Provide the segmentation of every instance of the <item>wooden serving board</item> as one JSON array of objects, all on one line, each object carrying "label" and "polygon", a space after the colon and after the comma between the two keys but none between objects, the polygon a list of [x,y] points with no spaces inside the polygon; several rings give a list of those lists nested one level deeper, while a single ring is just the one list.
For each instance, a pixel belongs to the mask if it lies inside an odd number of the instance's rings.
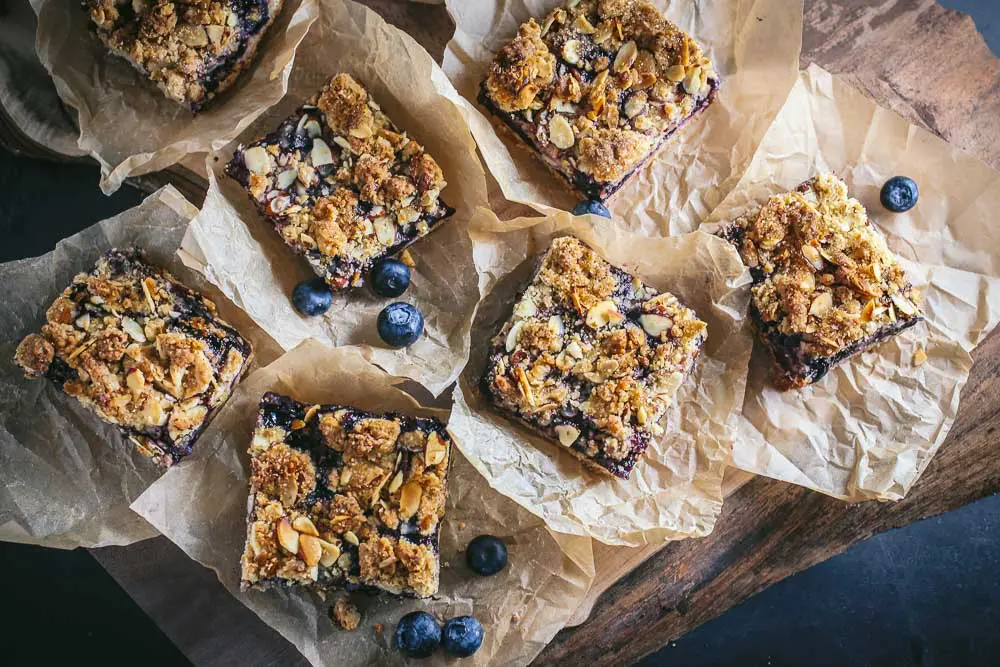
[{"label": "wooden serving board", "polygon": [[[736,474],[728,481],[731,492],[714,533],[709,538],[635,549],[596,547],[601,574],[576,619],[579,625],[563,630],[537,659],[536,664],[628,665],[780,580],[820,562],[877,533],[941,513],[1000,491],[1000,460],[993,451],[1000,422],[1000,334],[993,332],[974,354],[975,365],[963,392],[959,415],[945,444],[905,500],[893,504],[871,502],[852,506],[793,485]],[[1000,169],[1000,59],[994,57],[968,17],[927,0],[807,0],[801,65],[814,62],[832,72],[844,75],[882,105],[923,126]],[[443,8],[400,0],[360,0],[409,33],[439,61],[454,26]],[[169,626],[170,612],[151,600],[157,596],[148,577],[136,576],[143,565],[134,566],[136,549],[150,559],[158,549],[165,562],[181,561],[162,540],[94,553],[155,620]],[[280,638],[243,609],[226,619],[230,635],[256,637],[251,643],[265,648],[260,663],[294,662],[299,656]],[[187,640],[164,628],[188,655],[200,663],[227,661],[237,656],[209,643],[227,633],[216,625],[210,633],[192,633]],[[182,168],[144,178],[137,186],[150,189],[170,180],[196,203],[205,193],[198,179]],[[73,159],[41,149],[0,114],[0,142],[33,155]],[[208,575],[197,584],[211,587]]]}]

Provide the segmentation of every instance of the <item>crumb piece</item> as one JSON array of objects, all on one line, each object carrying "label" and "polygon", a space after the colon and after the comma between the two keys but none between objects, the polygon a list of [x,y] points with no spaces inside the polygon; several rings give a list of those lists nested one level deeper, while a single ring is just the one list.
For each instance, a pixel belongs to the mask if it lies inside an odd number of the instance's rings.
[{"label": "crumb piece", "polygon": [[913,356],[913,364],[916,368],[922,365],[927,361],[927,354],[922,346],[916,349]]},{"label": "crumb piece", "polygon": [[347,631],[355,631],[361,622],[361,615],[356,606],[351,603],[346,596],[340,596],[335,601],[330,610],[330,614],[331,618],[338,626]]}]

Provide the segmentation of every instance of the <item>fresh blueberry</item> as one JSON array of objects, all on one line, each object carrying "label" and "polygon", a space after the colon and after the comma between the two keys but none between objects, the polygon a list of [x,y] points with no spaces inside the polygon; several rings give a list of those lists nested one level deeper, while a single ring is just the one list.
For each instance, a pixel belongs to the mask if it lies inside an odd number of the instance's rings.
[{"label": "fresh blueberry", "polygon": [[480,647],[483,639],[484,631],[480,622],[474,616],[463,616],[450,619],[445,623],[442,632],[442,644],[445,651],[453,656],[466,657],[473,655]]},{"label": "fresh blueberry", "polygon": [[599,201],[582,201],[576,205],[572,211],[573,215],[581,215],[592,214],[611,219],[611,215],[608,209]]},{"label": "fresh blueberry", "polygon": [[414,343],[420,336],[423,330],[424,320],[422,315],[417,308],[408,303],[402,302],[395,302],[385,307],[380,313],[377,319],[377,330],[379,335],[385,343],[391,347],[398,348],[406,347]]},{"label": "fresh blueberry", "polygon": [[317,316],[326,312],[332,306],[333,295],[328,285],[320,277],[297,283],[292,293],[292,301],[295,308],[302,314],[306,316]]},{"label": "fresh blueberry", "polygon": [[397,297],[404,293],[410,284],[411,269],[400,260],[390,258],[379,261],[371,270],[370,279],[373,289],[378,295],[386,297]]},{"label": "fresh blueberry", "polygon": [[916,205],[919,195],[918,187],[913,179],[903,176],[895,176],[888,180],[881,189],[880,198],[882,204],[886,209],[898,213],[908,211]]},{"label": "fresh blueberry", "polygon": [[408,656],[414,658],[425,658],[429,656],[440,646],[442,633],[438,624],[432,615],[423,611],[414,611],[402,617],[396,627],[395,636],[396,647]]},{"label": "fresh blueberry", "polygon": [[471,541],[466,550],[466,562],[470,569],[481,575],[490,575],[498,573],[506,566],[508,554],[506,546],[502,539],[489,535],[480,535]]}]

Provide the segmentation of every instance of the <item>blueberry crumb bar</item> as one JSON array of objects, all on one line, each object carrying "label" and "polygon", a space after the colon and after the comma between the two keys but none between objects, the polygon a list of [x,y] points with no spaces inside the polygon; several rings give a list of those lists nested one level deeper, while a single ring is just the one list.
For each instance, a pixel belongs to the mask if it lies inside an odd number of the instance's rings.
[{"label": "blueberry crumb bar", "polygon": [[482,388],[493,404],[550,440],[561,444],[594,470],[626,479],[651,442],[664,433],[663,418],[681,385],[691,373],[706,338],[707,325],[673,295],[644,285],[639,279],[608,263],[580,240],[569,236],[556,239],[540,260],[534,277],[515,305],[511,317],[491,342]]},{"label": "blueberry crumb bar", "polygon": [[669,21],[647,0],[573,0],[547,14],[538,24],[533,17],[519,27],[518,34],[497,53],[480,88],[479,102],[538,153],[541,161],[587,199],[603,201],[616,192],[684,124],[711,104],[721,81],[697,42]]},{"label": "blueberry crumb bar", "polygon": [[289,248],[304,256],[314,271],[336,291],[361,285],[369,269],[380,259],[398,253],[455,212],[439,199],[446,182],[438,164],[420,145],[396,127],[358,81],[343,72],[330,80],[319,94],[282,122],[275,132],[247,146],[239,146],[227,168],[227,173],[244,187],[260,213],[271,222]]},{"label": "blueberry crumb bar", "polygon": [[33,333],[21,340],[14,359],[29,378],[46,377],[65,393],[76,398],[102,420],[119,428],[140,451],[166,467],[191,453],[194,442],[212,415],[226,400],[253,357],[250,343],[216,315],[214,304],[176,281],[170,274],[146,263],[137,249],[111,250],[104,254],[90,273],[78,275],[49,308],[40,333]]},{"label": "blueberry crumb bar", "polygon": [[243,589],[301,585],[322,589],[334,587],[367,587],[409,597],[427,597],[437,593],[440,568],[438,538],[447,497],[446,487],[452,442],[441,421],[392,413],[376,414],[345,406],[305,404],[270,391],[263,396],[250,450],[251,469],[247,540],[242,560],[241,583]]},{"label": "blueberry crumb bar", "polygon": [[869,218],[862,204],[848,195],[846,184],[832,174],[823,174],[801,184],[795,191],[770,197],[762,206],[726,226],[720,233],[736,246],[744,262],[750,269],[753,281],[751,312],[757,334],[769,351],[776,365],[775,383],[781,390],[802,387],[820,380],[835,365],[890,338],[921,321],[919,291],[907,280],[901,265]]},{"label": "blueberry crumb bar", "polygon": [[250,64],[261,39],[280,11],[283,0],[84,0],[98,37],[110,52],[129,61],[134,67],[159,87],[165,96],[197,112],[212,98],[227,89]]}]

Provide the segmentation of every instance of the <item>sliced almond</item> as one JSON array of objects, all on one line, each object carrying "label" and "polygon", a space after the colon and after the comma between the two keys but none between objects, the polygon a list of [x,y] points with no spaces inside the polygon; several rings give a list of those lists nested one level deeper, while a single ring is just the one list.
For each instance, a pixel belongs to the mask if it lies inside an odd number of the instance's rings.
[{"label": "sliced almond", "polygon": [[341,568],[345,570],[350,569],[352,561],[349,553],[343,553],[337,560],[337,565]]},{"label": "sliced almond", "polygon": [[205,29],[209,39],[213,44],[220,44],[224,38],[225,32],[225,28],[220,25],[208,25]]},{"label": "sliced almond", "polygon": [[605,300],[598,303],[589,309],[586,316],[586,324],[594,329],[608,325],[620,324],[626,317],[618,311],[614,300]]},{"label": "sliced almond", "polygon": [[564,332],[564,325],[562,319],[559,315],[551,315],[547,322],[547,327],[557,336],[562,336]]},{"label": "sliced almond", "polygon": [[563,45],[561,52],[563,59],[568,63],[572,65],[577,65],[580,61],[580,52],[581,42],[578,40],[568,40]]},{"label": "sliced almond", "polygon": [[313,139],[313,146],[310,154],[310,158],[313,166],[316,167],[334,163],[333,156],[330,147],[320,138],[317,137]]},{"label": "sliced almond", "polygon": [[91,320],[91,316],[87,313],[85,313],[76,319],[75,324],[77,327],[86,331],[89,327]]},{"label": "sliced almond", "polygon": [[311,567],[317,565],[320,561],[323,554],[322,546],[320,541],[317,537],[307,534],[299,535],[299,547],[300,555],[307,565]]},{"label": "sliced almond", "polygon": [[446,460],[448,448],[446,443],[437,432],[431,432],[428,437],[425,452],[425,461],[427,465],[438,465]]},{"label": "sliced almond", "polygon": [[636,421],[638,425],[643,426],[647,423],[648,419],[648,413],[644,405],[640,405],[636,411]]},{"label": "sliced almond", "polygon": [[137,394],[142,390],[145,385],[145,378],[142,372],[139,368],[133,368],[126,374],[126,384],[131,391],[135,394]]},{"label": "sliced almond", "polygon": [[917,307],[908,299],[904,296],[900,294],[894,294],[890,297],[893,303],[899,311],[906,315],[911,316],[915,315],[918,311]]},{"label": "sliced almond", "polygon": [[513,313],[515,317],[522,318],[531,317],[537,313],[537,307],[534,302],[534,301],[527,297],[524,297],[515,307]]},{"label": "sliced almond", "polygon": [[406,520],[415,515],[419,507],[422,495],[422,488],[418,481],[410,481],[403,485],[401,489],[399,504],[400,506],[399,515],[401,519]]},{"label": "sliced almond", "polygon": [[343,535],[344,540],[351,544],[355,546],[359,546],[359,539],[356,534],[352,531],[346,531]]},{"label": "sliced almond", "polygon": [[518,321],[513,324],[506,338],[505,347],[507,352],[511,352],[516,348],[518,339],[525,323],[524,321]]},{"label": "sliced almond", "polygon": [[658,338],[663,332],[668,331],[673,327],[673,320],[666,316],[654,314],[645,314],[638,317],[639,323],[644,331],[650,335]]},{"label": "sliced almond", "polygon": [[572,127],[566,118],[556,113],[549,122],[549,137],[553,144],[559,149],[564,150],[571,148],[575,143],[575,136]]},{"label": "sliced almond", "polygon": [[142,327],[133,319],[129,317],[123,317],[122,322],[122,329],[134,340],[139,343],[145,343],[147,340]]},{"label": "sliced almond", "polygon": [[298,487],[296,481],[289,477],[283,477],[279,482],[279,497],[283,505],[290,507],[294,505],[298,494]]},{"label": "sliced almond", "polygon": [[555,427],[555,430],[561,444],[567,447],[571,446],[580,436],[580,430],[572,425],[560,424]]},{"label": "sliced almond", "polygon": [[646,93],[638,93],[629,97],[624,106],[625,114],[627,118],[632,119],[644,113],[647,107]]},{"label": "sliced almond", "polygon": [[519,387],[525,399],[532,408],[536,405],[534,395],[531,388],[530,383],[523,369],[518,366],[515,370],[517,376]]},{"label": "sliced almond", "polygon": [[374,219],[373,223],[376,237],[379,242],[385,246],[390,246],[396,241],[396,226],[390,218],[386,217],[379,217]]},{"label": "sliced almond", "polygon": [[813,299],[809,310],[809,314],[814,316],[821,317],[830,311],[833,306],[833,297],[832,292],[822,292]]},{"label": "sliced almond", "polygon": [[323,567],[329,567],[335,564],[341,554],[339,547],[332,543],[320,540],[320,544],[322,552],[319,562]]},{"label": "sliced almond", "polygon": [[313,522],[307,516],[298,516],[292,523],[292,527],[297,531],[304,534],[312,536],[318,536],[319,532]]},{"label": "sliced almond", "polygon": [[298,532],[293,529],[287,517],[282,517],[278,522],[276,531],[279,544],[288,551],[293,554],[297,554],[299,550],[299,540],[300,536]]},{"label": "sliced almond", "polygon": [[570,356],[576,359],[582,359],[584,355],[583,349],[578,342],[574,340],[569,343],[566,347],[566,353]]},{"label": "sliced almond", "polygon": [[318,137],[322,134],[322,129],[320,123],[313,119],[308,121],[304,124],[303,128],[308,135],[313,138]]},{"label": "sliced almond", "polygon": [[265,551],[259,541],[257,534],[257,522],[251,525],[248,536],[248,543],[255,556],[259,556]]},{"label": "sliced almond", "polygon": [[638,55],[638,49],[635,41],[627,41],[621,48],[616,55],[613,66],[613,72],[618,73],[626,71],[634,64]]},{"label": "sliced almond", "polygon": [[271,172],[271,163],[270,158],[266,150],[261,146],[255,146],[245,150],[243,153],[244,163],[248,170],[255,173],[264,174]]},{"label": "sliced almond", "polygon": [[824,267],[824,261],[818,249],[814,246],[806,244],[801,247],[801,253],[808,263],[817,271],[822,271]]},{"label": "sliced almond", "polygon": [[403,472],[399,470],[393,478],[388,488],[388,492],[391,494],[395,493],[402,485],[403,477]]},{"label": "sliced almond", "polygon": [[278,188],[285,189],[292,185],[297,179],[298,171],[294,169],[290,169],[279,173],[276,179],[276,184]]}]

